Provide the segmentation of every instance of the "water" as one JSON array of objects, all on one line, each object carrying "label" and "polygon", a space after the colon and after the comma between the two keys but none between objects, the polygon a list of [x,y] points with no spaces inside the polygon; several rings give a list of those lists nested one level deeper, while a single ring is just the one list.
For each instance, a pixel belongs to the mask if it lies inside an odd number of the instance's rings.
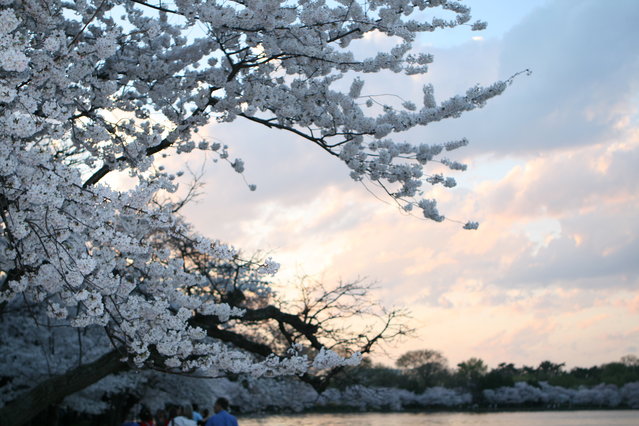
[{"label": "water", "polygon": [[271,425],[284,426],[390,426],[394,425],[409,426],[423,425],[470,426],[484,425],[537,426],[639,426],[639,410],[611,410],[589,411],[578,411],[513,412],[487,413],[367,413],[345,414],[318,414],[276,415],[260,417],[240,417],[239,422],[241,426]]}]

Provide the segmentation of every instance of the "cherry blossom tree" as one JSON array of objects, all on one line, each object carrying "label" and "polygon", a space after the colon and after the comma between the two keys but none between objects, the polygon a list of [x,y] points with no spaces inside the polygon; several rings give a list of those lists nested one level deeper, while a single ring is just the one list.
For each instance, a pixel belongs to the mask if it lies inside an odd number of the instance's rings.
[{"label": "cherry blossom tree", "polygon": [[[93,354],[85,345],[73,370],[59,371],[58,367],[72,368],[73,364],[50,365],[48,378],[14,385],[0,415],[3,424],[18,424],[43,407],[124,367],[151,368],[188,372],[267,374],[304,374],[310,369],[325,369],[356,362],[357,357],[345,358],[318,346],[312,360],[295,345],[285,354],[263,351],[260,360],[249,355],[241,333],[225,330],[220,324],[269,320],[284,324],[282,334],[294,344],[294,334],[313,335],[307,325],[272,307],[253,308],[233,302],[240,293],[264,297],[269,293],[265,278],[278,270],[276,261],[245,259],[237,249],[198,234],[179,215],[180,202],[159,202],[165,194],[176,192],[178,178],[155,164],[159,156],[196,151],[212,152],[242,174],[244,161],[231,158],[227,147],[200,137],[197,131],[211,121],[247,120],[292,133],[345,163],[353,179],[377,183],[407,211],[417,207],[428,220],[443,221],[434,200],[423,198],[422,183],[453,187],[454,178],[425,172],[427,164],[436,161],[455,171],[466,166],[440,155],[468,144],[465,139],[434,145],[414,145],[398,140],[402,132],[478,108],[504,91],[513,78],[437,102],[431,85],[424,86],[421,106],[407,100],[399,107],[378,104],[362,92],[366,75],[386,71],[411,75],[426,73],[433,56],[413,51],[411,43],[419,34],[462,25],[482,30],[483,22],[470,23],[470,10],[459,2],[440,0],[307,1],[251,0],[244,1],[176,0],[172,3],[140,0],[0,0],[0,247],[2,343],[8,372],[21,363],[28,365],[33,338],[23,329],[30,324],[49,329],[39,338],[47,340],[57,329],[83,336],[105,343],[112,350]],[[359,58],[353,45],[373,34],[388,38],[394,46],[371,57]],[[116,190],[103,181],[111,172],[126,172],[136,183],[130,190]],[[353,79],[349,89],[342,89],[340,80]],[[469,221],[464,227],[474,229],[478,224]],[[195,260],[206,259],[204,268]]]}]

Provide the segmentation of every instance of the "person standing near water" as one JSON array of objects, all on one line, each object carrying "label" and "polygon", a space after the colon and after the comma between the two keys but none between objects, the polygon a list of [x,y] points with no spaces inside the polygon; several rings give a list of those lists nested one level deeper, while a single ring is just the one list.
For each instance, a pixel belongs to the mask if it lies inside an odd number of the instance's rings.
[{"label": "person standing near water", "polygon": [[228,413],[229,403],[226,398],[221,397],[216,400],[214,407],[215,414],[208,419],[205,426],[238,426],[237,418]]},{"label": "person standing near water", "polygon": [[192,419],[198,423],[198,425],[204,420],[203,416],[199,413],[198,406],[197,404],[193,403],[192,406]]},{"label": "person standing near water", "polygon": [[[166,426],[197,426],[197,423],[190,418],[193,416],[189,405],[186,410],[184,406],[175,406],[170,409],[170,413],[169,415],[170,419]],[[189,411],[188,415],[185,415],[185,411]]]}]

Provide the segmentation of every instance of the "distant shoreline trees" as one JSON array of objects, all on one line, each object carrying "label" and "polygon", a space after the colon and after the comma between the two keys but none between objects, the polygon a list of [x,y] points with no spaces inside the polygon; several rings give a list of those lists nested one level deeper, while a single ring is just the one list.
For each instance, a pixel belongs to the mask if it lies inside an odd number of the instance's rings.
[{"label": "distant shoreline trees", "polygon": [[375,365],[365,362],[358,366],[348,368],[336,378],[335,385],[340,388],[356,385],[371,387],[381,386],[398,388],[420,393],[430,387],[438,386],[451,389],[462,389],[473,393],[477,397],[485,390],[513,386],[517,383],[524,383],[537,388],[540,383],[572,389],[582,386],[590,387],[602,384],[621,386],[630,383],[639,382],[639,359],[633,355],[625,355],[620,361],[607,363],[598,366],[565,368],[565,363],[555,363],[545,360],[536,367],[526,365],[518,367],[511,363],[504,362],[491,369],[479,358],[472,358],[457,364],[456,368],[447,368],[448,362],[440,352],[431,350],[414,350],[407,352],[399,357],[396,363],[399,368],[395,369],[379,364]]},{"label": "distant shoreline trees", "polygon": [[[148,372],[143,375],[148,384],[113,397],[112,401],[131,400],[133,393],[140,407],[162,408],[168,402],[192,401],[207,407],[207,395],[222,393],[230,397],[237,412],[252,413],[394,411],[430,411],[434,410],[473,411],[639,408],[639,376],[635,357],[629,356],[620,361],[586,368],[578,367],[565,371],[562,364],[545,361],[536,367],[525,366],[517,367],[511,363],[502,363],[490,370],[479,358],[472,358],[424,380],[418,368],[424,365],[414,364],[416,370],[372,364],[366,357],[359,366],[345,368],[335,376],[330,385],[321,392],[304,382],[292,377],[266,378],[239,377],[218,379],[195,379],[186,377],[159,375]],[[412,351],[401,361],[420,359],[426,363],[438,360],[443,366],[448,363],[440,352],[429,351]],[[67,407],[81,407],[83,403],[94,404],[95,396],[85,392],[74,396]],[[97,425],[112,408],[108,408],[104,413],[90,417]]]}]

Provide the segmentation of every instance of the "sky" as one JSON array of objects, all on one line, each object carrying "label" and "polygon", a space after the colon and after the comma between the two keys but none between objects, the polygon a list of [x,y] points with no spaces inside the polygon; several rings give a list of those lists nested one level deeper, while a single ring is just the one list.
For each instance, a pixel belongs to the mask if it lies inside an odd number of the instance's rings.
[{"label": "sky", "polygon": [[[310,275],[327,283],[362,278],[378,283],[375,295],[386,307],[408,307],[416,334],[373,354],[375,361],[390,364],[406,350],[431,348],[442,352],[453,365],[471,357],[480,357],[492,367],[503,361],[536,366],[542,361],[565,362],[569,366],[588,366],[614,361],[627,354],[639,355],[639,25],[639,2],[633,0],[599,1],[525,1],[488,0],[467,2],[475,18],[488,21],[488,30],[478,33],[462,28],[420,37],[414,49],[434,54],[435,60],[426,76],[408,77],[386,74],[367,79],[363,94],[392,93],[419,102],[422,84],[433,83],[437,100],[530,69],[531,76],[519,75],[507,91],[480,110],[408,133],[406,141],[435,143],[467,136],[471,145],[456,151],[456,160],[468,162],[469,170],[456,176],[457,188],[434,192],[443,214],[458,221],[478,220],[478,231],[465,231],[454,221],[435,223],[402,214],[395,206],[370,194],[362,185],[351,180],[346,166],[293,136],[245,122],[209,125],[201,134],[229,145],[232,156],[243,158],[247,166],[243,178],[226,165],[197,157],[187,159],[193,171],[204,167],[204,194],[183,213],[203,235],[233,244],[248,253],[259,250],[283,264],[275,284],[284,293],[301,275]],[[362,52],[373,52],[388,43],[372,36],[361,43]],[[250,192],[244,179],[257,185],[257,191]]]}]

